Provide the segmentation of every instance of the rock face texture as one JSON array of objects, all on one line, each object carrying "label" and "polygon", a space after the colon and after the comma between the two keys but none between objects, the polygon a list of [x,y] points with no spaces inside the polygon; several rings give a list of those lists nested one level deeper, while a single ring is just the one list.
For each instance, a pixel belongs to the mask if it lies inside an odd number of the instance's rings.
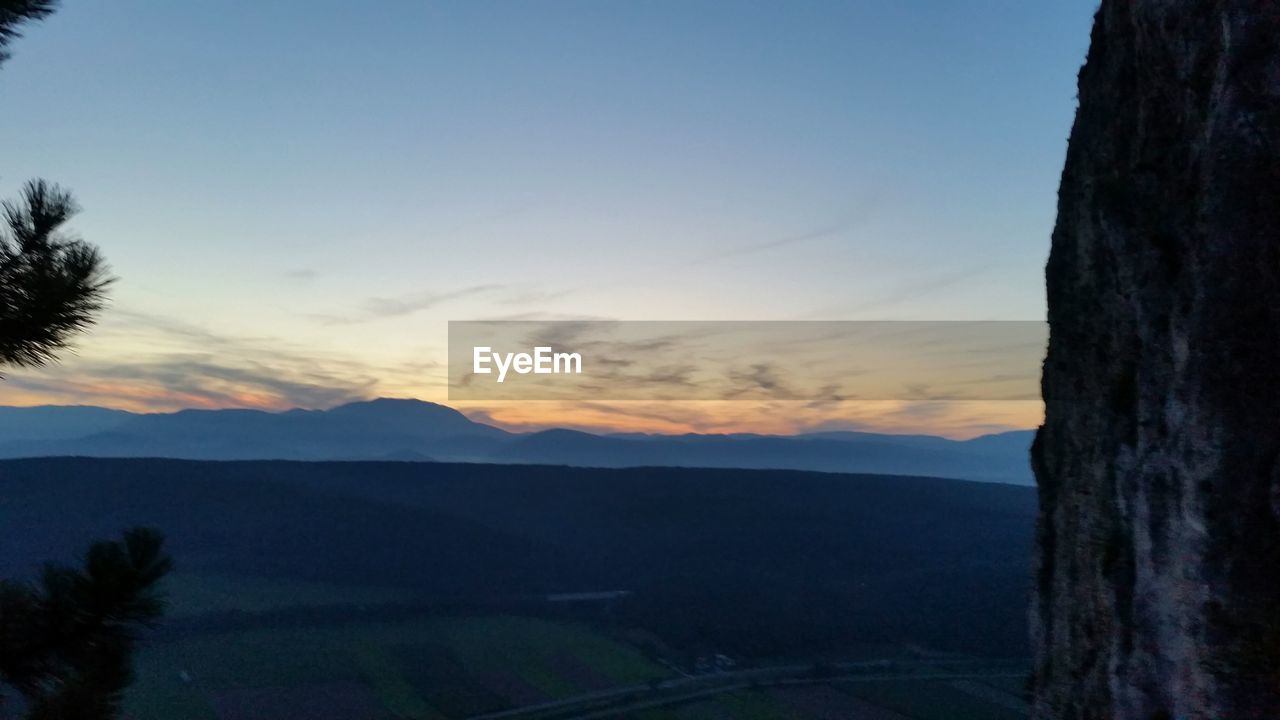
[{"label": "rock face texture", "polygon": [[1058,216],[1046,273],[1051,337],[1042,380],[1047,417],[1031,452],[1042,498],[1031,624],[1035,647],[1036,719],[1280,719],[1280,3],[1270,0],[1103,0],[1095,22],[1088,59],[1079,76],[1079,105],[1060,186]]}]

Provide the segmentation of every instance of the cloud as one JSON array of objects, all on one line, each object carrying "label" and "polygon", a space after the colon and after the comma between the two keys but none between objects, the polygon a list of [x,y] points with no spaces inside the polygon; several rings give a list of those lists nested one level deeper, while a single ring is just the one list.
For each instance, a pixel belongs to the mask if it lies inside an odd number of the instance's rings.
[{"label": "cloud", "polygon": [[349,325],[389,318],[407,316],[458,299],[500,291],[505,286],[496,284],[471,286],[448,292],[424,292],[395,297],[373,297],[366,300],[359,312],[351,314],[309,313],[303,316],[329,326]]},{"label": "cloud", "polygon": [[151,331],[177,339],[196,342],[205,347],[232,347],[243,343],[245,339],[239,339],[212,331],[201,325],[171,317],[122,308],[113,308],[105,320],[114,326],[120,326],[127,332],[132,332],[136,329]]},{"label": "cloud", "polygon": [[364,311],[367,318],[381,318],[407,315],[431,308],[450,301],[462,298],[496,292],[503,289],[504,285],[486,284],[472,286],[448,292],[427,292],[398,297],[382,298],[371,298],[365,302]]},{"label": "cloud", "polygon": [[370,397],[375,393],[377,379],[370,375],[354,375],[344,370],[325,369],[298,363],[290,358],[265,355],[263,360],[242,363],[197,353],[180,353],[121,362],[85,361],[45,368],[38,372],[11,377],[5,384],[16,389],[118,407],[137,407],[142,404],[152,408],[197,407],[322,408]]},{"label": "cloud", "polygon": [[857,223],[849,221],[831,225],[792,235],[754,244],[749,244],[712,253],[693,261],[690,265],[700,265],[727,259],[755,254],[826,237],[838,235],[854,227]]},{"label": "cloud", "polygon": [[475,404],[459,408],[470,418],[516,431],[534,431],[556,427],[596,432],[789,434],[837,430],[938,434],[955,438],[1033,427],[1041,422],[1043,407],[1039,402],[942,402],[864,401],[832,402],[817,408],[786,399],[769,401],[609,402],[600,401]]},{"label": "cloud", "polygon": [[958,270],[949,271],[903,284],[887,293],[868,301],[830,308],[810,314],[814,317],[825,317],[835,314],[844,315],[889,307],[922,298],[944,289],[958,285],[972,278],[990,270],[993,266],[984,264]]},{"label": "cloud", "polygon": [[786,374],[772,363],[754,363],[747,369],[730,369],[728,376],[734,387],[725,393],[724,399],[736,399],[744,397],[757,397],[762,394],[766,397],[781,399],[796,399],[801,396],[789,386],[782,376]]},{"label": "cloud", "polygon": [[842,393],[839,385],[831,383],[818,388],[814,398],[806,403],[805,408],[812,410],[819,410],[829,408],[850,399]]},{"label": "cloud", "polygon": [[367,298],[357,312],[348,314],[334,313],[309,313],[304,316],[326,325],[348,325],[410,315],[465,298],[485,297],[495,304],[525,306],[560,298],[577,291],[573,289],[554,291],[532,289],[527,286],[500,284],[480,284],[444,292],[428,291],[396,296],[375,297]]},{"label": "cloud", "polygon": [[1,386],[11,393],[63,402],[88,403],[139,410],[174,409],[184,407],[251,407],[275,409],[298,407],[326,407],[374,395],[380,380],[392,375],[413,373],[406,369],[382,369],[346,358],[314,352],[275,338],[237,336],[220,333],[182,319],[126,309],[115,309],[105,317],[89,356],[67,356],[61,364],[15,374]]},{"label": "cloud", "polygon": [[537,289],[513,290],[496,300],[499,304],[508,305],[525,306],[554,301],[576,293],[583,288],[570,288],[561,290],[543,290]]},{"label": "cloud", "polygon": [[690,265],[699,265],[722,260],[765,252],[811,241],[839,235],[866,223],[870,219],[873,206],[872,199],[868,197],[860,201],[852,210],[830,223],[797,233],[762,242],[746,244],[714,252],[693,261]]}]

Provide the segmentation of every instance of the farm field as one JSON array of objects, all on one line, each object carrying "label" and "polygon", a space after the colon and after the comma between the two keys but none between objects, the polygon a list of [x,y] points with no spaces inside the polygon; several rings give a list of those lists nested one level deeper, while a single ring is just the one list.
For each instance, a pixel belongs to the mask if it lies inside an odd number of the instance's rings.
[{"label": "farm field", "polygon": [[234,611],[247,612],[260,612],[296,606],[356,605],[365,604],[389,604],[412,601],[412,594],[395,588],[357,587],[280,578],[225,575],[200,575],[178,572],[164,579],[168,604],[166,615],[171,618],[191,617],[209,613]]},{"label": "farm field", "polygon": [[165,583],[170,608],[156,629],[146,632],[124,707],[132,720],[303,720],[418,719],[561,720],[597,718],[938,720],[1023,718],[1025,562],[1035,496],[1021,488],[925,478],[652,468],[629,470],[410,463],[209,463],[148,460],[48,459],[0,462],[0,523],[16,529],[0,557],[4,577],[35,578],[40,558],[72,562],[88,543],[133,525],[162,528],[178,569]]},{"label": "farm field", "polygon": [[[510,711],[509,720],[567,720],[571,718],[611,717],[652,720],[1012,720],[1027,716],[1020,696],[1021,680],[1007,663],[954,657],[915,657],[919,650],[880,643],[850,648],[846,670],[831,667],[828,672],[854,674],[844,679],[812,679],[806,666],[782,658],[756,663],[756,667],[792,668],[762,677],[751,667],[693,677],[655,659],[653,637],[586,622],[510,616],[422,617],[372,622],[355,617],[316,626],[293,614],[326,608],[338,614],[349,608],[406,606],[415,600],[411,592],[249,576],[177,574],[166,582],[174,622],[196,623],[182,632],[150,642],[137,660],[137,681],[126,698],[126,717],[135,720],[277,720],[288,717],[315,720],[456,720]],[[240,629],[206,629],[201,618],[228,616],[250,621]],[[938,672],[961,675],[962,679],[937,679]],[[258,627],[251,619],[266,617],[268,626]]]},{"label": "farm field", "polygon": [[668,676],[670,671],[644,658],[639,651],[582,626],[535,619],[498,617],[490,618],[448,618],[327,628],[286,628],[219,633],[151,645],[138,658],[136,683],[127,696],[126,714],[135,720],[252,720],[287,717],[342,720],[366,718],[459,718],[611,687],[642,684]]},{"label": "farm field", "polygon": [[993,689],[992,693],[977,697],[956,689],[951,681],[922,678],[873,679],[864,681],[818,683],[788,686],[740,689],[697,702],[612,716],[637,720],[1009,720],[1028,717],[1029,713],[1019,694],[994,689],[998,682],[988,685],[986,679],[962,681]]}]

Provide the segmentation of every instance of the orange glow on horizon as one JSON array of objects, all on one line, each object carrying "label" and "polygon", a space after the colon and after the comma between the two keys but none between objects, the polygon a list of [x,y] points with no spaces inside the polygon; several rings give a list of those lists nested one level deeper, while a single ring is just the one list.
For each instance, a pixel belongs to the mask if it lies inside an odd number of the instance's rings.
[{"label": "orange glow on horizon", "polygon": [[[748,433],[782,435],[828,430],[850,430],[890,433],[928,434],[961,439],[1005,430],[1035,428],[1042,421],[1043,407],[1039,401],[984,401],[917,403],[894,401],[843,402],[815,408],[804,403],[727,401],[595,402],[524,401],[500,404],[454,403],[450,405],[474,420],[519,433],[562,427],[590,432],[677,434],[717,434]],[[60,384],[56,391],[21,389],[0,381],[0,404],[11,406],[63,405],[90,405],[141,413],[173,412],[185,409],[253,409],[276,412],[295,408],[285,397],[255,388],[220,387],[213,397],[207,392],[177,392],[172,389],[126,382],[96,381],[73,381]]]},{"label": "orange glow on horizon", "polygon": [[595,432],[625,432],[675,434],[719,434],[746,433],[785,435],[818,431],[847,430],[901,434],[928,434],[960,439],[1002,431],[1035,428],[1042,422],[1043,406],[1040,401],[981,401],[918,403],[895,401],[844,402],[816,408],[794,402],[765,403],[724,401],[575,403],[533,401],[486,406],[458,403],[456,407],[473,419],[514,431],[528,431],[559,427]]}]

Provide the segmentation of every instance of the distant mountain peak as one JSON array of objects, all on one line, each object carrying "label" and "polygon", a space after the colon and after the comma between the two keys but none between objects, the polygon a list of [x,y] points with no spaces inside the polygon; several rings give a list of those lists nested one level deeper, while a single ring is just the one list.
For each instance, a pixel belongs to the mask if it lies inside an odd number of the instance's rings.
[{"label": "distant mountain peak", "polygon": [[380,396],[372,399],[355,401],[344,404],[347,405],[383,405],[390,406],[394,405],[407,406],[425,406],[444,407],[443,405],[415,398]]},{"label": "distant mountain peak", "polygon": [[389,412],[429,412],[462,415],[458,410],[443,404],[412,398],[379,397],[374,399],[354,401],[330,408],[329,412],[343,412],[367,410]]},{"label": "distant mountain peak", "polygon": [[357,421],[363,424],[378,425],[403,432],[414,433],[425,431],[432,433],[455,434],[506,434],[497,428],[473,421],[457,410],[441,404],[409,398],[380,398],[349,403],[332,408],[324,413],[329,416],[346,421]]}]

